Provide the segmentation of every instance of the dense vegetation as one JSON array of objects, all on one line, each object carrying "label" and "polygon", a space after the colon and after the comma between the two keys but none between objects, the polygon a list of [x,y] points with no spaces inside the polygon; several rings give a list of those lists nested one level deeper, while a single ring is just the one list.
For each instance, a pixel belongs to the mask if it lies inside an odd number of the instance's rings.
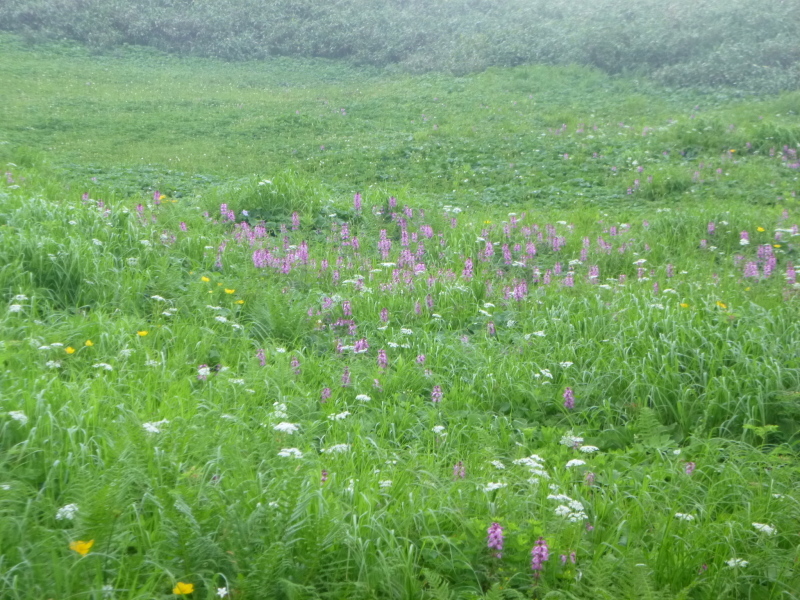
[{"label": "dense vegetation", "polygon": [[312,0],[5,0],[0,3],[0,27],[33,38],[74,39],[105,49],[125,44],[146,45],[168,51],[237,60],[279,56],[345,58],[365,65],[395,65],[410,71],[449,70],[460,74],[493,66],[513,66],[532,63],[589,65],[612,73],[629,72],[647,74],[668,85],[733,86],[759,92],[796,88],[800,85],[800,3],[786,0],[637,0],[577,0],[569,3],[544,0],[340,0],[331,3]]},{"label": "dense vegetation", "polygon": [[0,598],[27,598],[447,599],[798,599],[800,328],[799,92],[756,101],[665,90],[584,67],[523,66],[464,76],[398,76],[321,60],[281,59],[235,64],[127,48],[95,57],[68,43],[27,48],[15,36],[0,37],[0,162],[0,435]]}]

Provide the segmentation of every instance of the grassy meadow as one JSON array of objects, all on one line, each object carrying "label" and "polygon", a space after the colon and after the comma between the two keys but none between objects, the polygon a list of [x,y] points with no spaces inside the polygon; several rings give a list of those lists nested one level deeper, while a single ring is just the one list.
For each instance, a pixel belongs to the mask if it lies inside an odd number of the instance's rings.
[{"label": "grassy meadow", "polygon": [[135,46],[95,53],[71,44],[27,45],[13,35],[0,37],[0,383],[0,598],[12,600],[200,598],[269,599],[798,599],[800,547],[800,319],[799,92],[744,98],[723,88],[712,93],[660,88],[650,80],[616,77],[585,67],[520,66],[464,75],[407,75],[320,59],[279,58],[239,63],[171,56]]}]

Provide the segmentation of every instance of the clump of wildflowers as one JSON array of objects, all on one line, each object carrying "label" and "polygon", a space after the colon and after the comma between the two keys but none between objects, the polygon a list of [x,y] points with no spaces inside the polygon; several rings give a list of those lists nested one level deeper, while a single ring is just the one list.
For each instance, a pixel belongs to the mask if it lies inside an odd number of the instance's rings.
[{"label": "clump of wildflowers", "polygon": [[532,557],[531,560],[531,568],[534,572],[534,576],[538,579],[544,567],[544,563],[549,560],[549,548],[545,539],[540,537],[536,542],[531,552]]},{"label": "clump of wildflowers", "polygon": [[494,556],[499,559],[502,558],[503,543],[504,543],[503,527],[498,522],[493,522],[488,529],[487,545],[489,549],[495,550]]},{"label": "clump of wildflowers", "polygon": [[564,403],[564,407],[569,410],[573,409],[575,406],[575,397],[573,391],[571,387],[567,387],[563,393]]}]

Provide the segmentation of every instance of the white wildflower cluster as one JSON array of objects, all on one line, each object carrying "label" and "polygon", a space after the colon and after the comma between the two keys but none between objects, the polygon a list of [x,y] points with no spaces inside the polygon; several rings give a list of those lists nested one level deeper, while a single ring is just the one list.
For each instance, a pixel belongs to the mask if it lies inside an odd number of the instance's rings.
[{"label": "white wildflower cluster", "polygon": [[379,481],[379,487],[383,489],[385,489],[391,487],[393,482],[390,480],[381,480],[383,481]]},{"label": "white wildflower cluster", "polygon": [[743,568],[748,566],[749,562],[743,559],[737,558],[732,558],[725,562],[729,567],[734,568],[738,567]]},{"label": "white wildflower cluster", "polygon": [[9,411],[9,417],[23,425],[27,424],[29,419],[25,413],[21,411]]},{"label": "white wildflower cluster", "polygon": [[575,436],[571,429],[562,437],[559,443],[562,445],[572,448],[577,448],[581,446],[585,438],[579,436]]},{"label": "white wildflower cluster", "polygon": [[369,402],[371,399],[371,397],[365,394],[358,394],[354,399],[360,402]]},{"label": "white wildflower cluster", "polygon": [[583,521],[588,518],[585,512],[585,508],[581,502],[573,499],[566,495],[561,493],[547,495],[549,499],[563,503],[554,510],[556,515],[564,518],[574,523]]},{"label": "white wildflower cluster", "polygon": [[694,515],[682,513],[675,513],[674,517],[679,520],[690,522],[695,520],[695,519]]},{"label": "white wildflower cluster", "polygon": [[273,426],[273,430],[290,435],[296,433],[299,429],[299,425],[287,422],[282,422]]},{"label": "white wildflower cluster", "polygon": [[161,428],[169,423],[169,420],[163,419],[155,422],[147,422],[142,425],[146,432],[156,434],[161,432]]},{"label": "white wildflower cluster", "polygon": [[527,467],[532,477],[527,481],[534,485],[538,484],[542,478],[546,480],[550,479],[549,475],[545,470],[544,463],[544,459],[534,453],[531,456],[513,460],[512,463],[515,465]]},{"label": "white wildflower cluster", "polygon": [[432,432],[443,437],[447,435],[445,427],[441,425],[437,425],[432,428]]},{"label": "white wildflower cluster", "polygon": [[344,411],[342,412],[337,414],[333,414],[328,416],[328,419],[334,421],[338,421],[346,419],[346,418],[352,414],[348,411]]},{"label": "white wildflower cluster", "polygon": [[590,454],[599,451],[599,448],[595,446],[589,445],[583,445],[579,447],[579,451],[586,454]]},{"label": "white wildflower cluster", "polygon": [[113,367],[110,364],[106,363],[95,363],[92,368],[99,369],[100,369],[108,371],[113,371]]},{"label": "white wildflower cluster", "polygon": [[776,534],[777,532],[776,528],[771,525],[753,522],[752,525],[756,530],[767,535],[771,536]]},{"label": "white wildflower cluster", "polygon": [[491,463],[494,467],[498,469],[502,470],[506,469],[505,464],[498,460],[493,460],[495,461],[491,461]]},{"label": "white wildflower cluster", "polygon": [[334,445],[322,450],[323,453],[327,453],[332,454],[349,452],[350,448],[350,444],[343,443]]},{"label": "white wildflower cluster", "polygon": [[70,521],[74,520],[79,510],[78,504],[71,503],[64,506],[58,509],[55,516],[55,520],[66,520]]},{"label": "white wildflower cluster", "polygon": [[273,402],[273,410],[270,416],[274,419],[284,419],[288,418],[287,407],[285,403],[277,402]]},{"label": "white wildflower cluster", "polygon": [[565,467],[568,468],[585,465],[586,463],[585,461],[578,459],[571,459],[566,463]]},{"label": "white wildflower cluster", "polygon": [[303,458],[303,453],[299,449],[295,448],[284,448],[279,451],[278,454],[279,457],[299,459]]},{"label": "white wildflower cluster", "polygon": [[504,488],[508,485],[506,483],[498,482],[489,482],[482,488],[484,492],[489,492]]}]

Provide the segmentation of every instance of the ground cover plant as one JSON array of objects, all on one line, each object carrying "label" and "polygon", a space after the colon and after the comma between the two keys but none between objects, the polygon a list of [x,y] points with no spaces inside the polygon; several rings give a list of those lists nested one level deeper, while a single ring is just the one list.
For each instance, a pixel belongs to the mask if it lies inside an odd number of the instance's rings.
[{"label": "ground cover plant", "polygon": [[27,50],[13,38],[3,38],[0,207],[0,557],[0,596],[10,598],[798,598],[798,370],[798,95],[746,101],[691,92],[671,93],[589,70],[523,67],[467,77],[391,77],[324,62],[221,64],[136,51],[96,57],[64,45]]}]

